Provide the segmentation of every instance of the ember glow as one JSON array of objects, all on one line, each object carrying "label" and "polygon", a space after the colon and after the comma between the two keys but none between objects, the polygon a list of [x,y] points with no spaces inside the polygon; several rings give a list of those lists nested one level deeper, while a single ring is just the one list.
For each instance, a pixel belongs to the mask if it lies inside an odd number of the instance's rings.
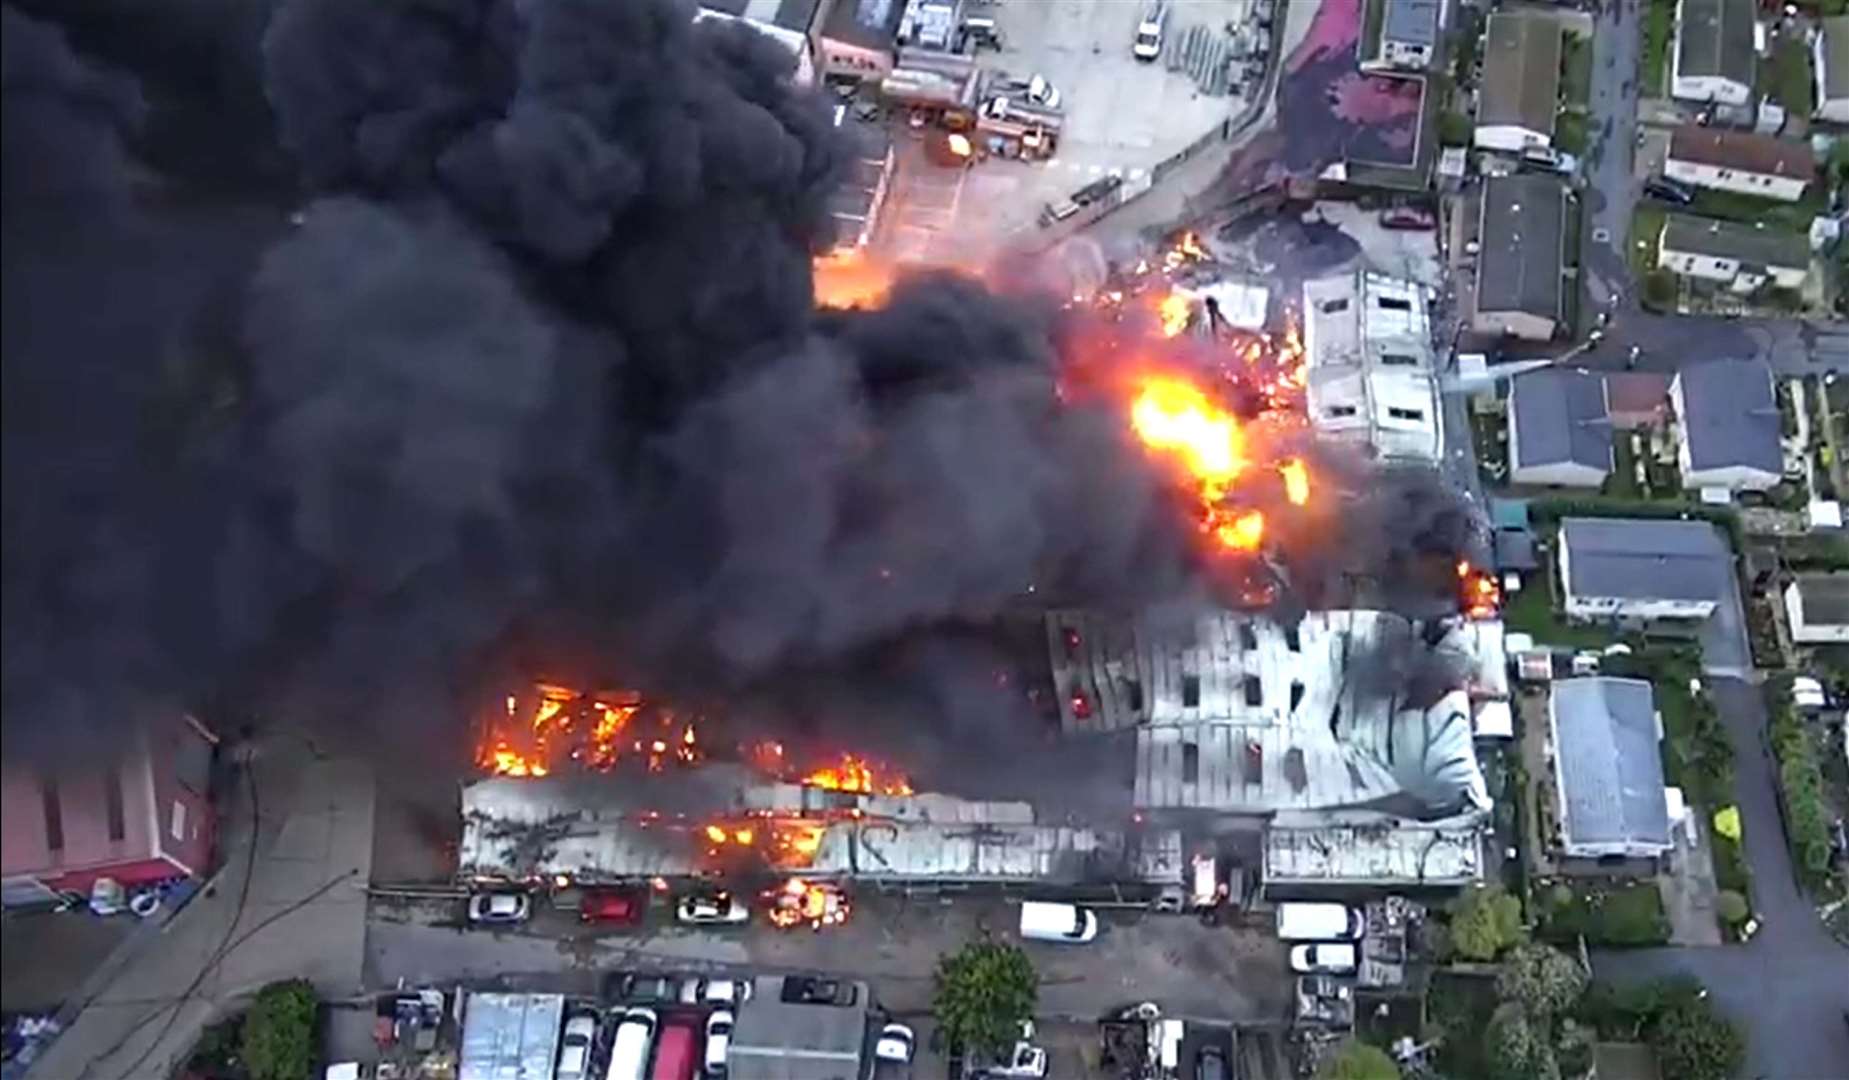
[{"label": "ember glow", "polygon": [[1460,592],[1460,604],[1466,617],[1473,620],[1489,620],[1499,617],[1501,598],[1501,591],[1492,574],[1474,567],[1466,560],[1460,560],[1456,566]]},{"label": "ember glow", "polygon": [[1310,478],[1307,464],[1302,459],[1294,458],[1285,461],[1278,467],[1284,482],[1287,500],[1293,505],[1302,506],[1308,503],[1310,495]]},{"label": "ember glow", "polygon": [[837,763],[811,771],[803,776],[800,782],[806,786],[856,793],[894,795],[910,795],[914,790],[905,776],[878,767],[864,757],[844,752]]},{"label": "ember glow", "polygon": [[819,257],[812,262],[815,301],[818,307],[841,308],[860,308],[878,306],[889,293],[897,274],[896,268],[890,264],[873,258],[862,250],[850,250]]},{"label": "ember glow", "polygon": [[847,920],[851,907],[847,897],[839,886],[831,882],[819,882],[790,877],[781,887],[765,893],[769,919],[774,925],[786,929],[805,924],[818,931],[827,926],[842,924]]},{"label": "ember glow", "polygon": [[525,695],[508,695],[485,727],[476,749],[476,765],[487,774],[515,777],[545,777],[568,766],[595,771],[609,770],[625,757],[641,761],[653,772],[674,764],[692,765],[704,757],[696,724],[664,710],[647,708],[640,696],[623,690],[586,694],[557,684],[539,683]]},{"label": "ember glow", "polygon": [[1158,306],[1158,312],[1161,324],[1161,331],[1164,337],[1171,338],[1178,336],[1187,329],[1193,314],[1193,303],[1189,297],[1179,292],[1171,292],[1162,298]]}]

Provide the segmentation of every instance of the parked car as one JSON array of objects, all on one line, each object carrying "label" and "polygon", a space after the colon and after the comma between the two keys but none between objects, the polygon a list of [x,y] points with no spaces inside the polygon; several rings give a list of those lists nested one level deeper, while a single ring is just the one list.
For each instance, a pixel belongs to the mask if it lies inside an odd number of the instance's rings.
[{"label": "parked car", "polygon": [[1024,901],[1020,911],[1020,934],[1025,939],[1077,944],[1090,942],[1097,936],[1099,925],[1097,916],[1089,910],[1072,904],[1032,901]]},{"label": "parked car", "polygon": [[1162,48],[1168,13],[1167,4],[1159,1],[1148,6],[1138,24],[1133,41],[1132,54],[1138,61],[1151,62],[1158,58]]},{"label": "parked car", "polygon": [[658,974],[613,972],[603,979],[602,995],[605,1001],[612,1004],[623,1003],[635,1005],[647,1005],[677,1002],[678,988],[675,980],[668,976]]},{"label": "parked car", "polygon": [[912,1060],[915,1048],[915,1034],[909,1026],[899,1023],[887,1023],[882,1028],[874,1050],[875,1059],[897,1063],[908,1063]]},{"label": "parked car", "polygon": [[737,897],[727,891],[702,894],[693,894],[682,898],[676,910],[677,920],[682,923],[700,925],[745,923],[749,918],[749,910]]},{"label": "parked car", "polygon": [[753,983],[749,980],[719,979],[706,980],[702,1000],[709,1004],[736,1005],[750,1000],[753,992]]},{"label": "parked car", "polygon": [[678,983],[676,997],[681,1005],[698,1005],[703,999],[706,988],[706,981],[703,977],[695,975],[682,978]]},{"label": "parked car", "polygon": [[728,1009],[719,1009],[710,1014],[706,1022],[703,1067],[705,1076],[716,1079],[727,1076],[730,1038],[734,1023],[734,1013]]},{"label": "parked car", "polygon": [[1647,179],[1643,186],[1644,194],[1656,199],[1681,205],[1686,205],[1694,201],[1695,189],[1687,183],[1664,176],[1654,176]]},{"label": "parked car", "polygon": [[641,888],[588,888],[583,891],[580,920],[587,923],[608,923],[632,926],[640,922],[648,904],[648,893]]},{"label": "parked car", "polygon": [[469,901],[468,918],[470,922],[484,924],[512,924],[526,921],[531,916],[531,898],[527,893],[512,891],[494,891],[475,894]]},{"label": "parked car", "polygon": [[1043,1048],[1024,1041],[1017,1043],[1000,1061],[985,1063],[978,1060],[971,1064],[966,1076],[973,1078],[997,1078],[1034,1080],[1047,1076],[1047,1051]]},{"label": "parked car", "polygon": [[585,1080],[590,1070],[590,1059],[596,1036],[597,1019],[591,1014],[579,1014],[569,1018],[564,1025],[558,1064],[554,1072],[554,1080]]},{"label": "parked car", "polygon": [[674,1017],[663,1022],[657,1033],[650,1072],[651,1080],[693,1080],[697,1067],[704,1062],[696,1055],[696,1042],[701,1038],[693,1017]]},{"label": "parked car", "polygon": [[1358,963],[1357,949],[1351,944],[1321,943],[1294,945],[1289,952],[1289,962],[1293,971],[1309,974],[1346,974],[1354,971]]},{"label": "parked car", "polygon": [[644,1008],[631,1008],[624,1013],[614,1039],[604,1080],[642,1080],[647,1074],[650,1053],[659,1024],[657,1014],[652,1010]]},{"label": "parked car", "polygon": [[1436,215],[1429,209],[1417,206],[1396,206],[1381,211],[1379,219],[1383,228],[1395,230],[1422,231],[1430,231],[1438,226]]},{"label": "parked car", "polygon": [[1364,914],[1361,909],[1338,903],[1286,901],[1276,907],[1277,937],[1286,941],[1357,940],[1364,936],[1366,925]]},{"label": "parked car", "polygon": [[805,1004],[850,1006],[856,1004],[857,990],[853,984],[830,978],[791,975],[784,978],[780,995],[782,1001],[787,1004]]}]

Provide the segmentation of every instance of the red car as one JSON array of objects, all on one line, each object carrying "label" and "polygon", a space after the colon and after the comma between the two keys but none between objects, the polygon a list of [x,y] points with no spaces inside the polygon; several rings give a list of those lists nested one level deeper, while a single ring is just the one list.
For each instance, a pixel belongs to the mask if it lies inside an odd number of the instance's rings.
[{"label": "red car", "polygon": [[611,923],[632,925],[640,922],[649,900],[648,891],[638,888],[588,888],[584,890],[580,916],[583,922]]}]

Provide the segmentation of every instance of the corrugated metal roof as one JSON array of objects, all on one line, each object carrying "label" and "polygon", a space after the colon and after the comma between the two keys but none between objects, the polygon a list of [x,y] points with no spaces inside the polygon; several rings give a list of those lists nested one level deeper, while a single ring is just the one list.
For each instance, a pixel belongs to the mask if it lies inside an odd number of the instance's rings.
[{"label": "corrugated metal roof", "polygon": [[1298,827],[1275,825],[1266,831],[1264,877],[1268,884],[1379,885],[1459,885],[1482,879],[1484,831],[1474,823],[1451,826],[1414,824],[1392,818],[1372,822]]},{"label": "corrugated metal roof", "polygon": [[1556,773],[1566,812],[1562,828],[1568,844],[1630,844],[1668,846],[1669,826],[1651,683],[1642,680],[1605,677],[1562,679],[1553,684],[1550,717],[1555,743]]},{"label": "corrugated metal roof", "polygon": [[1725,77],[1751,88],[1754,84],[1755,60],[1755,20],[1754,0],[1681,0],[1676,44],[1676,74],[1683,77]]},{"label": "corrugated metal roof", "polygon": [[1511,452],[1513,468],[1572,463],[1611,472],[1613,453],[1604,379],[1599,374],[1582,370],[1549,368],[1517,376],[1511,386],[1509,407],[1512,415]]},{"label": "corrugated metal roof", "polygon": [[459,1061],[459,1080],[552,1080],[554,1059],[561,1033],[564,1004],[563,994],[471,993],[466,998]]},{"label": "corrugated metal roof", "polygon": [[1729,553],[1721,537],[1708,522],[1661,519],[1567,518],[1561,521],[1560,538],[1567,551],[1568,593],[1576,596],[1697,601],[1717,601],[1729,573]]},{"label": "corrugated metal roof", "polygon": [[1777,475],[1783,472],[1779,410],[1774,393],[1770,369],[1760,361],[1729,360],[1682,367],[1676,377],[1680,390],[1682,435],[1686,442],[1691,465],[1697,470],[1745,466]]}]

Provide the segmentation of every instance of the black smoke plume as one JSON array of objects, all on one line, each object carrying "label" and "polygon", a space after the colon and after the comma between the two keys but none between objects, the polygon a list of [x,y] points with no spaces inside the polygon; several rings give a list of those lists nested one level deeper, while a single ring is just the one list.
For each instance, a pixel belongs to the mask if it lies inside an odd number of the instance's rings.
[{"label": "black smoke plume", "polygon": [[[809,260],[829,240],[826,202],[844,164],[821,100],[789,85],[790,55],[740,24],[699,22],[676,0],[286,0],[262,24],[199,0],[163,34],[195,33],[171,55],[203,57],[212,73],[138,55],[105,6],[56,26],[7,11],[5,51],[5,711],[8,742],[98,728],[129,712],[226,700],[265,711],[352,717],[369,732],[452,730],[458,705],[515,664],[743,701],[792,669],[805,689],[879,675],[883,649],[910,656],[879,694],[846,694],[916,724],[993,695],[987,649],[906,644],[1055,601],[1134,609],[1202,598],[1191,542],[1165,482],[1129,444],[1117,406],[1062,407],[1053,396],[1057,310],[948,276],[906,281],[881,311],[816,314]],[[212,142],[212,109],[235,117]],[[272,163],[292,162],[300,197]]]}]

